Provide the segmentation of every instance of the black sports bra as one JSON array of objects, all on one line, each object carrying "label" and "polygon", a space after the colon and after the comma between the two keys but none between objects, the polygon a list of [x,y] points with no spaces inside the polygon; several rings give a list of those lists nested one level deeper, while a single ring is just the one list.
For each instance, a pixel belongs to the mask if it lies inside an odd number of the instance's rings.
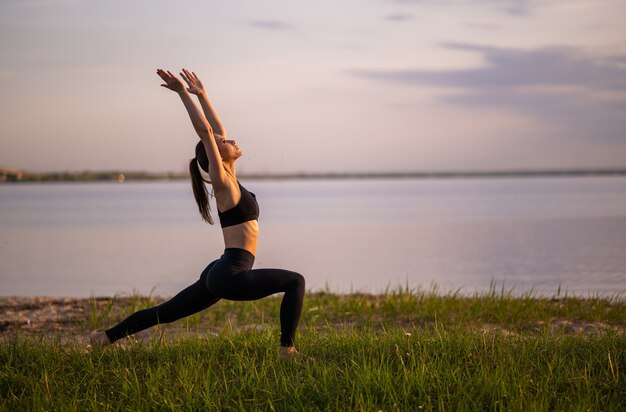
[{"label": "black sports bra", "polygon": [[223,228],[243,223],[252,220],[257,220],[259,215],[259,208],[254,194],[248,191],[238,182],[241,193],[241,197],[238,203],[232,208],[224,212],[218,212],[221,226]]}]

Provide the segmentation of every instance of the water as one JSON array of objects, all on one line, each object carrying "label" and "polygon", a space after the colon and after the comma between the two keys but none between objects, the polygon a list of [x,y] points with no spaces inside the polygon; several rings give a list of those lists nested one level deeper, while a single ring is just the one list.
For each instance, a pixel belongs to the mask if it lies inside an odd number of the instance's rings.
[{"label": "water", "polygon": [[[530,291],[550,297],[558,291],[585,296],[592,294],[612,295],[626,291],[626,177],[557,177],[548,178],[385,180],[243,181],[247,188],[257,194],[261,209],[261,234],[255,267],[280,267],[304,273],[310,290],[379,292],[401,286],[429,289],[435,284],[442,293],[456,289],[468,294],[488,289],[492,281],[519,294]],[[196,280],[203,268],[222,253],[223,243],[219,227],[201,223],[188,182],[174,182],[0,185],[0,295],[86,296],[137,292],[170,295]]]}]

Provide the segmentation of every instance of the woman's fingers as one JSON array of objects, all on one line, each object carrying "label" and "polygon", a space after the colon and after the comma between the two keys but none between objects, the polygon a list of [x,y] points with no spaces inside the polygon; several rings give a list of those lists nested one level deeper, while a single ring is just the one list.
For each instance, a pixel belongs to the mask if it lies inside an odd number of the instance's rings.
[{"label": "woman's fingers", "polygon": [[195,85],[194,81],[187,76],[183,73],[181,73],[181,76],[186,83],[190,86],[191,86]]},{"label": "woman's fingers", "polygon": [[189,85],[190,86],[195,86],[196,84],[195,80],[192,75],[190,75],[189,71],[183,68],[183,72],[181,72],[181,76]]},{"label": "woman's fingers", "polygon": [[167,83],[171,81],[172,79],[171,73],[163,71],[164,70],[159,69],[158,71],[157,69],[157,74]]},{"label": "woman's fingers", "polygon": [[199,79],[195,72],[191,72],[188,70],[183,68],[182,70],[187,78],[195,83],[199,83]]},{"label": "woman's fingers", "polygon": [[[171,90],[179,92],[185,90],[183,82],[169,70],[167,71],[161,69],[157,69],[157,73],[165,83],[160,85]],[[181,77],[191,86],[195,86],[192,80],[191,84],[189,78],[185,73],[180,73]]]},{"label": "woman's fingers", "polygon": [[186,73],[181,72],[180,74],[183,80],[188,84],[190,84],[190,80],[189,79],[185,74]]},{"label": "woman's fingers", "polygon": [[176,90],[176,86],[177,80],[175,76],[169,71],[165,71],[161,69],[157,69],[157,73],[165,83],[160,85],[161,86],[171,90]]}]

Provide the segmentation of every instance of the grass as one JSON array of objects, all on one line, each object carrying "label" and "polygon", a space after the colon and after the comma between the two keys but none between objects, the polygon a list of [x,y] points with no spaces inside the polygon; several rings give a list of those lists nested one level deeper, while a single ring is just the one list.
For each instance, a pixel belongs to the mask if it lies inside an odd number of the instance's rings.
[{"label": "grass", "polygon": [[[290,362],[281,361],[277,353],[279,300],[271,298],[252,302],[221,302],[204,312],[173,324],[159,326],[148,341],[141,343],[131,340],[106,350],[85,351],[84,345],[61,343],[60,337],[25,338],[19,334],[0,342],[0,410],[372,410],[617,410],[626,410],[626,387],[624,380],[626,339],[624,302],[617,297],[605,297],[546,299],[495,291],[472,297],[401,289],[380,295],[308,293],[297,342],[302,356]],[[157,298],[133,296],[129,299],[93,300],[92,311],[86,314],[83,328],[102,327],[121,318],[134,310],[154,304]]]}]

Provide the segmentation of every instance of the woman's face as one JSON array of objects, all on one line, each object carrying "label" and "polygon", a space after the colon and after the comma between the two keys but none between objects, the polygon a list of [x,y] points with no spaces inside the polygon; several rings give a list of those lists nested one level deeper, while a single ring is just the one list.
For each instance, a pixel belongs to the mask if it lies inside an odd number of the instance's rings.
[{"label": "woman's face", "polygon": [[215,137],[216,143],[221,156],[224,161],[236,160],[243,155],[243,153],[234,140],[228,140],[220,135],[216,134]]}]

